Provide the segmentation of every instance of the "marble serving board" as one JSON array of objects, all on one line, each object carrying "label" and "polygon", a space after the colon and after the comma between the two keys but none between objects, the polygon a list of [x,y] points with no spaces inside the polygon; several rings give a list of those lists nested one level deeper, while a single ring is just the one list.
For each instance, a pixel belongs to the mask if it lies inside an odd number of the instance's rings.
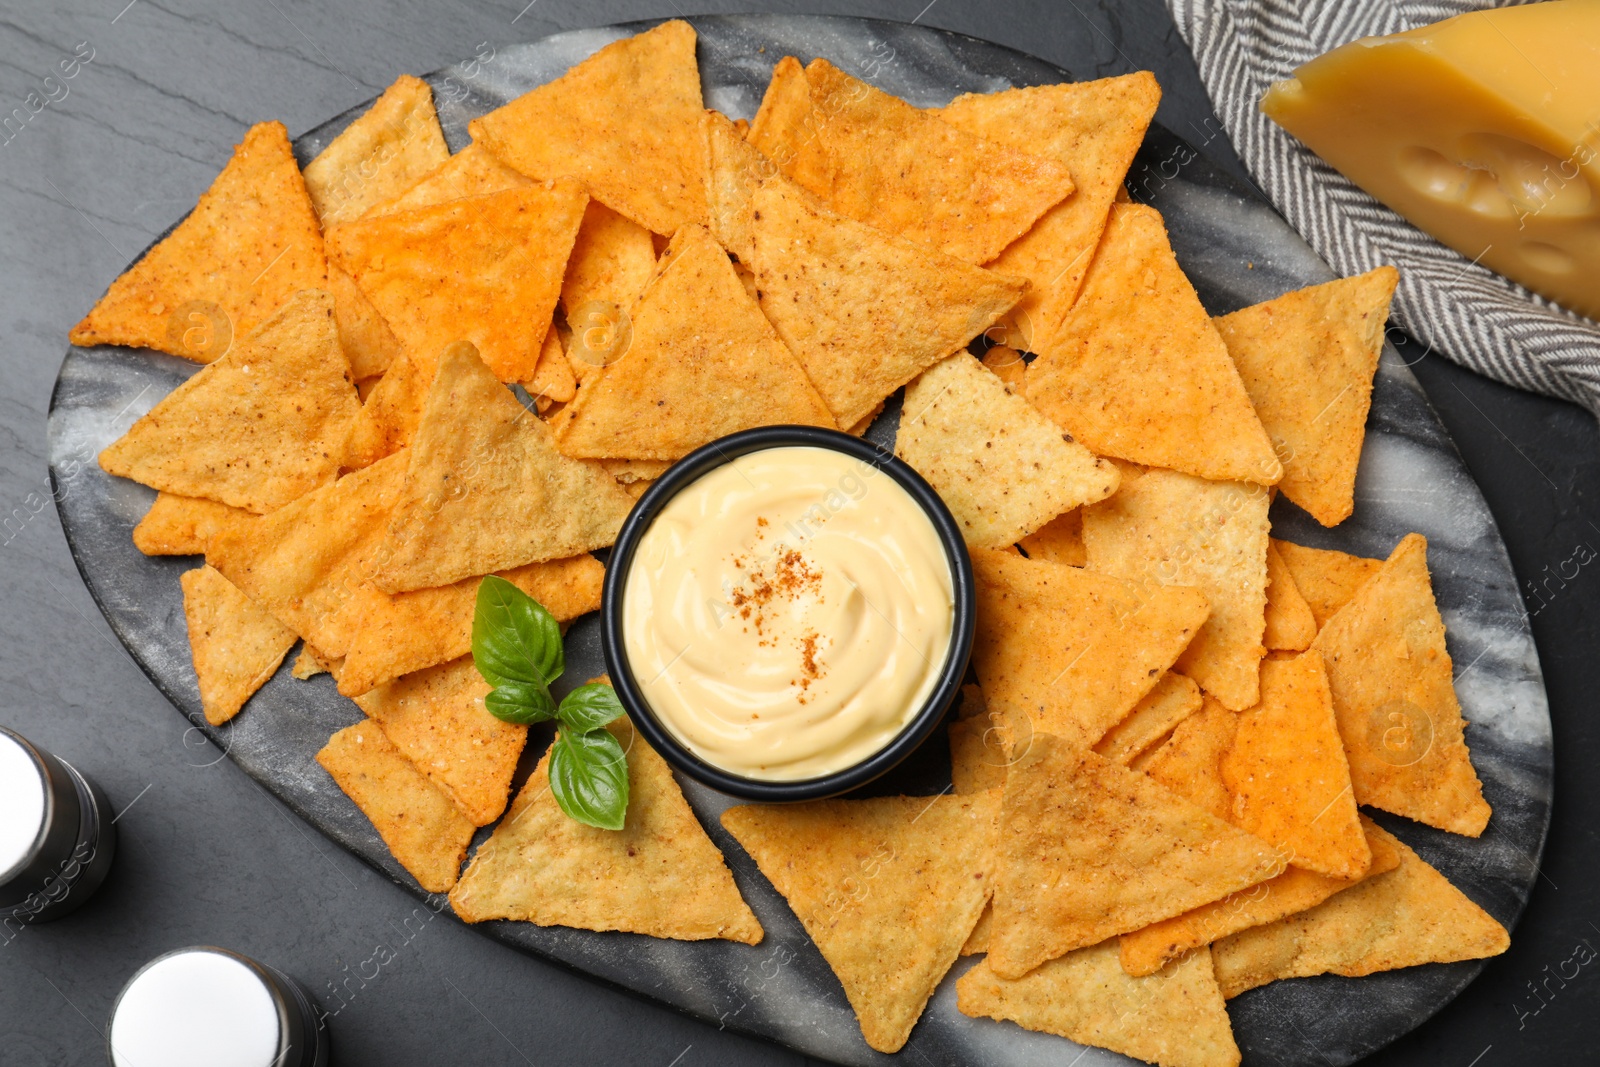
[{"label": "marble serving board", "polygon": [[[1484,837],[1473,841],[1379,814],[1378,818],[1509,928],[1532,891],[1550,814],[1552,780],[1551,728],[1539,664],[1509,559],[1483,497],[1409,369],[1386,347],[1376,383],[1352,519],[1327,531],[1281,498],[1271,514],[1276,536],[1381,558],[1408,531],[1425,533],[1474,761],[1495,814]],[[149,489],[102,473],[95,455],[197,368],[183,360],[146,351],[69,348],[53,394],[49,418],[50,469],[63,527],[82,576],[113,630],[157,687],[219,750],[309,822],[437,909],[448,910],[445,898],[428,895],[394,862],[373,829],[312,758],[332,733],[362,717],[325,675],[304,683],[290,677],[289,660],[234,721],[215,729],[203,720],[186,637],[179,577],[196,559],[143,557],[129,536],[155,496]],[[893,1062],[865,1046],[842,989],[786,905],[717,821],[729,799],[686,781],[683,788],[768,933],[762,944],[692,943],[501,922],[478,926],[486,935],[729,1028],[774,1040],[821,1059],[854,1065]],[[836,17],[695,17],[705,102],[733,117],[753,117],[777,58],[822,56],[918,106],[940,106],[959,93],[1072,80],[1069,74],[1042,61],[985,41],[918,26]],[[1163,211],[1179,259],[1211,312],[1221,314],[1333,275],[1261,197],[1220,172],[1177,136],[1154,127],[1127,179],[1131,193]],[[1352,1062],[1427,1020],[1485,966],[1478,961],[1407,969],[1357,980],[1323,977],[1274,983],[1233,1000],[1229,1007],[1246,1065],[1334,1067]],[[641,24],[562,33],[533,43],[482,47],[474,58],[430,75],[446,136],[455,151],[468,142],[467,121],[558,75],[601,46],[645,27]],[[926,1066],[1131,1063],[1119,1055],[956,1012],[954,979],[973,962],[968,958],[942,984],[898,1059]],[[941,732],[909,762],[869,791],[933,794],[949,786],[948,755]],[[596,617],[571,627],[563,689],[603,671]],[[313,158],[366,104],[301,135],[295,146],[302,163]],[[890,448],[899,416],[896,400],[868,434]],[[518,782],[550,738],[536,728]]]}]

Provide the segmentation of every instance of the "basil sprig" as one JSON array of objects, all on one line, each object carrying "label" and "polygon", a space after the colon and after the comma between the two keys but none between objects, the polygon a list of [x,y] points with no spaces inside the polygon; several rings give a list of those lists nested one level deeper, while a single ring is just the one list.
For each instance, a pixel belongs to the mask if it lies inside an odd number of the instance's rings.
[{"label": "basil sprig", "polygon": [[569,817],[588,825],[614,830],[623,829],[630,794],[625,750],[605,726],[624,713],[611,686],[591,682],[575,689],[557,704],[549,688],[566,668],[559,624],[543,606],[507,580],[487,575],[479,584],[472,633],[472,652],[477,669],[492,689],[484,702],[491,713],[504,721],[524,725],[555,719],[560,726],[549,759],[549,784],[556,802]]}]

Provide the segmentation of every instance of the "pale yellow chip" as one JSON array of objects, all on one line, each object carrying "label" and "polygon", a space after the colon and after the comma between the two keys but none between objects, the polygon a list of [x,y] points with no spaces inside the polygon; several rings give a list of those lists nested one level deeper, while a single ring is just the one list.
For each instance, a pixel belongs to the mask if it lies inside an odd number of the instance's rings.
[{"label": "pale yellow chip", "polygon": [[560,77],[471,122],[470,134],[506,163],[535,179],[546,180],[570,175],[581,179],[596,199],[655,233],[672,235],[682,224],[706,222],[705,187],[699,129],[703,108],[693,29],[684,21],[674,20],[602,48]]},{"label": "pale yellow chip", "polygon": [[291,673],[296,679],[307,680],[323,673],[330,673],[336,678],[343,661],[326,658],[311,644],[303,644],[300,652],[293,663]]},{"label": "pale yellow chip", "polygon": [[132,535],[135,546],[145,555],[184,555],[203,554],[208,540],[221,530],[238,528],[255,517],[254,513],[210,500],[160,491],[147,514],[135,527]]},{"label": "pale yellow chip", "polygon": [[1315,626],[1319,629],[1341,608],[1353,598],[1366,581],[1380,570],[1384,561],[1351,555],[1340,551],[1310,548],[1274,539],[1273,543],[1312,614]]},{"label": "pale yellow chip", "polygon": [[977,268],[831,212],[788,183],[770,182],[760,187],[753,197],[754,267],[763,310],[799,360],[841,426],[854,426],[890,393],[985,330],[1020,298],[1026,283]]},{"label": "pale yellow chip", "polygon": [[702,119],[706,158],[708,217],[708,229],[721,245],[746,265],[753,260],[754,252],[752,204],[755,191],[764,181],[774,179],[779,169],[747,140],[725,116],[713,110],[706,110]]},{"label": "pale yellow chip", "polygon": [[348,273],[336,265],[330,264],[328,272],[328,288],[334,299],[334,315],[341,348],[350,367],[352,377],[359,382],[382,374],[401,358],[402,351],[400,343],[384,319]]},{"label": "pale yellow chip", "polygon": [[252,335],[235,344],[228,355],[202,369],[173,391],[99,455],[102,469],[167,492],[209,499],[257,513],[270,512],[333,480],[344,461],[360,408],[334,329],[332,299],[324,290],[300,291]]},{"label": "pale yellow chip", "polygon": [[1257,484],[1214,482],[1174,471],[1152,470],[1129,483],[1107,501],[1085,510],[1083,531],[1089,570],[1135,582],[1190,587],[1202,591],[1210,604],[1210,615],[1176,666],[1225,705],[1239,711],[1258,700],[1258,666],[1265,653],[1263,640],[1267,594],[1268,492]]},{"label": "pale yellow chip", "polygon": [[1011,545],[1065,511],[1102,500],[1114,492],[1120,479],[1116,468],[1073,441],[1021,397],[1014,395],[970,353],[958,352],[927,369],[906,388],[894,452],[926,478],[952,512],[969,546],[996,547]]},{"label": "pale yellow chip", "polygon": [[189,216],[113,283],[105,295],[69,335],[76,345],[114,344],[153,348],[208,364],[224,356],[234,342],[249,335],[298,290],[327,286],[327,265],[321,232],[283,124],[269,121],[250,128],[232,158]]},{"label": "pale yellow chip", "polygon": [[1083,537],[1083,512],[1075,508],[1058,516],[1017,543],[1029,558],[1081,567],[1087,564],[1087,555]]},{"label": "pale yellow chip", "polygon": [[452,343],[466,339],[477,345],[485,361],[503,382],[529,380],[537,365],[542,340],[553,316],[566,263],[582,220],[588,194],[574,181],[558,181],[453,201],[419,209],[373,216],[330,227],[327,236],[330,256],[354,278],[414,360],[430,371],[437,355]]},{"label": "pale yellow chip", "polygon": [[[803,69],[807,107],[791,106],[780,119],[777,108],[765,108],[752,127],[751,142],[789,178],[827,202],[837,212],[975,265],[989,262],[1074,189],[1071,169],[1060,160],[1042,157],[966,132],[846,73],[820,57]],[[774,72],[775,91],[799,105],[799,91]]]},{"label": "pale yellow chip", "polygon": [[441,357],[412,446],[404,486],[387,533],[374,581],[389,593],[447,585],[460,579],[552,559],[562,559],[611,544],[634,501],[596,461],[567,458],[557,451],[548,427],[500,385],[469,343],[449,347]]},{"label": "pale yellow chip", "polygon": [[358,705],[410,762],[448,795],[454,803],[477,827],[493,822],[505,809],[517,763],[526,739],[527,727],[502,721],[485,709],[484,698],[490,691],[469,655],[387,683],[356,699]]},{"label": "pale yellow chip", "polygon": [[305,183],[315,209],[324,227],[358,218],[373,208],[403,193],[450,158],[428,84],[411,75],[402,75],[365,112],[346,127],[304,170]]},{"label": "pale yellow chip", "polygon": [[1396,869],[1371,878],[1308,911],[1244,931],[1217,943],[1213,950],[1218,980],[1226,998],[1278,979],[1330,973],[1353,977],[1426,963],[1485,958],[1503,953],[1510,944],[1505,928],[1399,840],[1372,824],[1368,831],[1384,838],[1400,855]]},{"label": "pale yellow chip", "polygon": [[1400,542],[1383,566],[1322,629],[1312,647],[1324,656],[1340,734],[1348,756],[1356,801],[1471,837],[1480,836],[1491,814],[1468,751],[1444,625],[1435,602],[1426,560],[1427,542],[1420,534],[1410,534]]},{"label": "pale yellow chip", "polygon": [[1035,734],[1009,767],[1002,814],[989,964],[1000,977],[1016,979],[1047,960],[1190,910],[1278,875],[1284,866],[1275,849],[1170,792],[1142,774],[1086,750],[1077,750],[1050,734]]},{"label": "pale yellow chip", "polygon": [[904,1045],[938,983],[953,964],[991,894],[998,793],[987,792],[965,796],[897,797],[735,807],[723,812],[722,823],[753,858],[797,916],[842,984],[868,1045],[881,1052],[895,1052]]},{"label": "pale yellow chip", "polygon": [[995,270],[1027,278],[1032,288],[1008,317],[1019,329],[1021,345],[1037,351],[1053,346],[1078,293],[1118,191],[1160,100],[1160,89],[1152,73],[1143,71],[1113,78],[962,95],[936,113],[943,120],[974,135],[1023,151],[1060,161],[1069,167],[1077,187],[1075,193],[1049,210],[989,264]]},{"label": "pale yellow chip", "polygon": [[728,257],[704,227],[693,225],[680,228],[664,256],[658,274],[632,308],[631,344],[623,355],[583,387],[576,399],[549,421],[559,447],[568,456],[672,461],[717,438],[762,425],[799,424],[837,428],[826,404],[796,359],[741,284]]},{"label": "pale yellow chip", "polygon": [[429,174],[396,198],[371,209],[370,214],[381,214],[427,207],[469,197],[480,196],[532,185],[531,179],[501,162],[481,145],[474,141],[440,164]]},{"label": "pale yellow chip", "polygon": [[756,945],[764,932],[741,896],[724,861],[685,800],[668,766],[622,719],[610,725],[627,753],[630,796],[624,829],[617,832],[581,824],[560,810],[549,788],[550,752],[546,753],[490,839],[478,851],[449,899],[457,915],[467,922],[508,919],[593,930],[621,930],[680,940],[723,939]]},{"label": "pale yellow chip", "polygon": [[1061,564],[1026,559],[1011,552],[973,548],[977,613],[973,664],[990,704],[1023,710],[1036,731],[1056,734],[1068,745],[1088,749],[1137,705],[1195,636],[1207,615],[1206,597],[1194,589],[1135,584]]},{"label": "pale yellow chip", "polygon": [[1151,977],[1131,978],[1120,966],[1115,940],[1053,959],[1030,973],[1010,982],[997,976],[987,961],[981,961],[957,981],[957,1006],[964,1015],[1008,1020],[1031,1030],[1059,1035],[1084,1045],[1104,1048],[1166,1067],[1238,1067],[1240,1056],[1209,953],[1196,953]]},{"label": "pale yellow chip", "polygon": [[392,855],[430,893],[446,893],[455,883],[475,827],[444,792],[412,765],[387,738],[376,721],[367,720],[334,733],[316,759],[374,826]]},{"label": "pale yellow chip", "polygon": [[561,304],[573,329],[593,328],[585,319],[596,303],[604,314],[631,314],[635,302],[650,284],[657,271],[657,259],[651,233],[642,226],[592,199],[588,205],[566,269],[560,296]]},{"label": "pale yellow chip", "polygon": [[1388,308],[1398,281],[1398,271],[1387,265],[1365,274],[1295,291],[1214,320],[1265,428],[1277,448],[1285,470],[1279,489],[1325,526],[1335,526],[1353,513],[1355,481],[1375,374],[1384,342]]},{"label": "pale yellow chip", "polygon": [[577,381],[558,330],[552,325],[546,333],[533,377],[522,385],[528,394],[535,399],[563,403],[571,401],[575,397]]},{"label": "pale yellow chip", "polygon": [[204,714],[211,725],[221,725],[235,716],[252,694],[270,679],[297,638],[293,632],[251,600],[217,571],[205,565],[181,575],[186,623]]},{"label": "pale yellow chip", "polygon": [[1280,542],[1269,539],[1267,551],[1267,572],[1268,582],[1263,643],[1268,650],[1300,651],[1309,647],[1317,632],[1318,624],[1310,606],[1296,584],[1294,577],[1278,547]]},{"label": "pale yellow chip", "polygon": [[426,365],[403,352],[372,389],[364,402],[351,437],[349,466],[355,467],[367,466],[408,446],[416,431],[432,378]]},{"label": "pale yellow chip", "polygon": [[1185,676],[1170,671],[1162,675],[1155,686],[1124,719],[1107,731],[1093,749],[1111,761],[1128,764],[1152,747],[1183,721],[1201,709],[1203,698],[1198,685]]},{"label": "pale yellow chip", "polygon": [[1282,467],[1222,341],[1173,255],[1160,214],[1145,205],[1116,205],[1087,272],[1080,295],[1056,336],[1028,367],[1027,399],[1096,453],[1218,480],[1241,480],[1271,485],[1282,476]]}]

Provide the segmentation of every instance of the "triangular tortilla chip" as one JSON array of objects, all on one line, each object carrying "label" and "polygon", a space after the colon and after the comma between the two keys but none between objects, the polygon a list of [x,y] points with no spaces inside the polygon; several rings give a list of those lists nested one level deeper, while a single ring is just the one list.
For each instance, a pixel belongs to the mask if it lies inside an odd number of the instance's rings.
[{"label": "triangular tortilla chip", "polygon": [[966,345],[1020,298],[1026,283],[977,268],[828,211],[787,183],[771,182],[758,189],[753,200],[755,269],[763,310],[804,367],[841,426],[853,426],[887,396],[929,366]]},{"label": "triangular tortilla chip", "polygon": [[952,965],[990,895],[998,793],[986,792],[969,796],[897,797],[729,808],[721,820],[789,904],[840,981],[857,1017],[867,1044],[880,1052],[900,1050],[938,983]]},{"label": "triangular tortilla chip", "polygon": [[1138,585],[1064,565],[1026,559],[1010,552],[971,549],[976,581],[977,622],[973,664],[990,704],[1026,711],[1037,731],[1057,734],[1067,745],[1088,748],[1133,709],[1192,640],[1208,613],[1205,595],[1189,588]]},{"label": "triangular tortilla chip", "polygon": [[384,373],[400,358],[402,350],[399,342],[385,320],[346,271],[331,263],[328,272],[328,288],[335,301],[335,319],[341,348],[351,368],[351,377],[358,382]]},{"label": "triangular tortilla chip", "polygon": [[367,396],[351,436],[349,467],[367,466],[408,446],[416,430],[431,381],[431,375],[422,362],[403,352]]},{"label": "triangular tortilla chip", "polygon": [[410,452],[406,481],[387,534],[376,582],[390,593],[450,584],[464,578],[551,559],[562,559],[611,544],[634,501],[597,462],[564,457],[556,449],[548,427],[498,383],[470,344],[459,342],[442,355]]},{"label": "triangular tortilla chip", "polygon": [[779,169],[737,131],[736,127],[720,112],[707,109],[702,119],[706,156],[708,216],[708,228],[720,244],[746,265],[752,261],[754,253],[752,202],[756,190],[764,181],[774,179]]},{"label": "triangular tortilla chip", "polygon": [[1262,642],[1267,594],[1268,491],[1254,484],[1214,482],[1174,471],[1152,470],[1125,485],[1114,497],[1084,511],[1084,534],[1089,570],[1133,581],[1153,581],[1163,585],[1193,587],[1205,593],[1211,612],[1199,633],[1177,662],[1177,669],[1235,711],[1251,706],[1258,698],[1258,666],[1266,651]]},{"label": "triangular tortilla chip", "polygon": [[1124,719],[1108,730],[1094,748],[1097,753],[1114,762],[1128,764],[1159,741],[1180,723],[1201,709],[1203,699],[1198,685],[1185,676],[1170,671],[1162,675],[1155,686]]},{"label": "triangular tortilla chip", "polygon": [[1073,441],[1022,398],[1014,395],[970,353],[958,352],[926,370],[906,388],[894,452],[925,477],[949,507],[969,545],[994,548],[1013,544],[1067,510],[1101,500],[1114,493],[1120,478],[1116,468]]},{"label": "triangular tortilla chip", "polygon": [[548,751],[513,802],[509,814],[476,854],[450,899],[457,916],[470,923],[501,918],[594,930],[622,930],[681,940],[723,939],[756,945],[764,932],[741,896],[723,859],[685,800],[668,766],[622,719],[610,726],[627,752],[630,795],[624,830],[612,831],[581,824],[561,811],[549,789]]},{"label": "triangular tortilla chip", "polygon": [[136,547],[145,555],[182,555],[203,554],[207,542],[221,530],[238,528],[255,517],[254,513],[210,500],[161,492],[144,517],[133,531],[133,540]]},{"label": "triangular tortilla chip", "polygon": [[1263,643],[1268,650],[1302,651],[1310,646],[1319,626],[1310,606],[1300,591],[1290,570],[1278,548],[1279,542],[1269,539],[1267,551],[1267,574],[1268,582]]},{"label": "triangular tortilla chip", "polygon": [[532,179],[505,165],[475,141],[446,160],[434,170],[396,198],[371,209],[368,214],[384,214],[427,207],[455,200],[490,194],[531,185]]},{"label": "triangular tortilla chip", "polygon": [[503,382],[527,380],[536,368],[542,340],[553,315],[567,259],[580,225],[587,195],[576,182],[563,181],[458,200],[414,210],[373,216],[335,226],[328,231],[329,249],[337,264],[351,274],[414,359],[430,369],[435,356],[454,341],[469,340],[479,347],[485,361]]},{"label": "triangular tortilla chip", "polygon": [[293,632],[253,602],[213,568],[202,566],[181,575],[188,635],[206,721],[215,726],[230,720],[257,689],[269,680],[297,638]]},{"label": "triangular tortilla chip", "polygon": [[[237,340],[250,334],[297,291],[327,285],[327,267],[321,232],[285,130],[279,121],[254,125],[234,151],[233,157],[188,217],[117,280],[69,336],[73,345],[115,344],[148,347],[209,364],[229,351],[222,334]],[[189,331],[196,326],[206,327],[198,335]]]},{"label": "triangular tortilla chip", "polygon": [[228,355],[187,379],[99,455],[104,470],[168,492],[209,499],[259,513],[269,512],[333,480],[345,458],[360,406],[334,331],[332,298],[324,291],[308,290],[296,294],[252,335],[235,344]]},{"label": "triangular tortilla chip", "polygon": [[1302,289],[1214,320],[1263,425],[1283,458],[1284,474],[1278,488],[1325,526],[1335,526],[1352,514],[1354,486],[1371,398],[1372,383],[1383,347],[1388,310],[1399,273],[1387,265],[1363,275]]},{"label": "triangular tortilla chip", "polygon": [[1157,973],[1171,961],[1238,932],[1305,911],[1368,878],[1396,869],[1400,861],[1399,853],[1368,819],[1361,817],[1373,861],[1365,872],[1348,879],[1333,878],[1291,866],[1277,877],[1204,906],[1120,937],[1120,957],[1123,968],[1129,975],[1142,976]]},{"label": "triangular tortilla chip", "polygon": [[1087,564],[1087,555],[1082,533],[1082,510],[1074,509],[1058,516],[1031,534],[1021,539],[1018,544],[1029,558],[1081,567]]},{"label": "triangular tortilla chip", "polygon": [[1129,977],[1120,966],[1115,941],[1066,954],[1011,982],[998,977],[985,960],[967,972],[957,983],[958,1008],[964,1015],[1011,1020],[1027,1029],[1063,1036],[1080,1044],[1105,1048],[1167,1067],[1238,1067],[1240,1056],[1209,953],[1196,953],[1157,974],[1141,978]]},{"label": "triangular tortilla chip", "polygon": [[1221,762],[1232,746],[1237,734],[1239,716],[1208,697],[1203,699],[1202,710],[1192,714],[1176,727],[1167,741],[1154,750],[1137,768],[1178,795],[1221,819],[1233,819],[1233,799],[1222,777]]},{"label": "triangular tortilla chip", "polygon": [[522,384],[524,388],[537,402],[547,401],[562,403],[570,402],[575,397],[577,381],[558,330],[552,325],[546,334],[532,379]]},{"label": "triangular tortilla chip", "polygon": [[581,313],[592,302],[601,302],[608,311],[630,313],[636,300],[651,282],[657,271],[657,261],[651,232],[596,200],[588,204],[567,266],[561,289],[561,303],[574,330],[586,326]]},{"label": "triangular tortilla chip", "polygon": [[301,650],[292,666],[291,673],[296,679],[307,680],[323,673],[330,673],[336,677],[343,660],[325,658],[311,644],[303,644]]},{"label": "triangular tortilla chip", "polygon": [[785,175],[807,189],[828,187],[831,182],[827,152],[814,134],[822,117],[813,112],[811,88],[805,69],[794,56],[785,56],[774,65],[761,104],[744,138]]},{"label": "triangular tortilla chip", "polygon": [[468,656],[397,679],[357,698],[356,702],[413,765],[448,794],[457,807],[478,827],[492,823],[505,808],[517,763],[526,739],[527,727],[500,721],[485,708],[484,697],[491,691]]},{"label": "triangular tortilla chip", "polygon": [[1464,738],[1465,727],[1452,679],[1453,669],[1426,562],[1427,539],[1411,533],[1398,545],[1383,566],[1322,629],[1312,647],[1324,656],[1340,733],[1348,756],[1356,801],[1471,837],[1480,836],[1491,815]]},{"label": "triangular tortilla chip", "polygon": [[1279,979],[1329,973],[1353,977],[1426,963],[1485,958],[1503,953],[1510,944],[1505,928],[1399,840],[1372,824],[1369,832],[1385,838],[1399,854],[1399,865],[1392,871],[1371,878],[1312,909],[1266,925],[1255,927],[1216,943],[1213,950],[1218,980],[1225,997],[1231,998],[1247,990]]},{"label": "triangular tortilla chip", "polygon": [[1027,365],[1020,352],[1002,344],[992,345],[984,354],[981,361],[985,367],[995,373],[1010,392],[1020,396],[1025,396],[1025,378]]},{"label": "triangular tortilla chip", "polygon": [[958,794],[973,794],[1004,787],[1005,768],[1010,761],[1010,751],[1003,739],[1003,731],[986,711],[976,716],[960,719],[949,726],[948,731],[952,773],[952,790]]},{"label": "triangular tortilla chip", "polygon": [[1283,470],[1221,339],[1173,256],[1160,215],[1145,205],[1115,206],[1073,308],[1055,337],[1028,369],[1027,396],[1033,403],[1094,452],[1216,480],[1243,480],[1269,485],[1280,479]]},{"label": "triangular tortilla chip", "polygon": [[304,170],[306,188],[324,227],[358,218],[376,206],[397,197],[448,160],[450,154],[438,120],[429,85],[412,75],[402,75],[360,116],[348,125]]},{"label": "triangular tortilla chip", "polygon": [[757,426],[790,423],[837,428],[828,409],[800,365],[740,283],[726,253],[700,225],[680,228],[664,256],[660,272],[632,309],[632,341],[626,355],[585,386],[575,400],[550,423],[563,453],[580,457],[673,460],[714,439]]},{"label": "triangular tortilla chip", "polygon": [[994,920],[988,962],[998,976],[1013,979],[1062,954],[1187,911],[1280,874],[1284,864],[1274,848],[1175,795],[1142,774],[1086,750],[1077,750],[1050,734],[1037,734],[1009,768],[1002,811]]},{"label": "triangular tortilla chip", "polygon": [[1336,613],[1357,594],[1358,590],[1384,565],[1382,560],[1359,557],[1335,550],[1316,549],[1274,539],[1272,545],[1279,553],[1295,584],[1311,611],[1315,625],[1319,629]]},{"label": "triangular tortilla chip", "polygon": [[[792,111],[780,125],[776,108],[767,110],[753,127],[752,143],[795,182],[820,197],[841,214],[972,264],[988,263],[1044,213],[1073,192],[1072,173],[1064,162],[1035,155],[970,134],[844,72],[820,57],[804,68],[810,107]],[[796,167],[785,163],[803,154],[811,158]],[[778,93],[787,95],[788,89],[774,74]]]},{"label": "triangular tortilla chip", "polygon": [[569,175],[580,178],[598,200],[657,234],[671,234],[686,223],[705,223],[706,215],[702,151],[699,142],[699,125],[703,104],[695,52],[696,34],[686,21],[674,20],[602,48],[562,76],[469,123],[471,135],[507,164],[536,179],[547,180]]},{"label": "triangular tortilla chip", "polygon": [[1077,188],[1074,194],[1050,209],[988,265],[994,270],[1029,279],[1032,288],[1008,317],[1018,326],[1022,345],[1036,351],[1053,346],[1060,326],[1076,299],[1116,195],[1156,109],[1161,93],[1155,78],[1148,70],[1112,78],[962,95],[935,114],[964,131],[1011,148],[1060,161],[1070,168]]},{"label": "triangular tortilla chip", "polygon": [[472,822],[455,807],[448,795],[413,766],[386,737],[378,723],[368,720],[334,733],[316,759],[373,825],[397,861],[430,893],[446,893],[455,883],[474,829]]}]

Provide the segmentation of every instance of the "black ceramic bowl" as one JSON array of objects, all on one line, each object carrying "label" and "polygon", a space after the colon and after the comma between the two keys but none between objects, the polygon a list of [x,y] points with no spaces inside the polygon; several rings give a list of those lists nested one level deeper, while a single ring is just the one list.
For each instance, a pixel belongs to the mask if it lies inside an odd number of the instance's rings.
[{"label": "black ceramic bowl", "polygon": [[[973,573],[965,542],[951,514],[935,492],[915,470],[875,444],[841,432],[808,426],[782,425],[752,429],[721,438],[694,451],[667,470],[636,503],[620,531],[607,567],[601,620],[604,658],[616,693],[635,726],[655,750],[681,772],[717,790],[744,799],[767,802],[814,800],[837,795],[872,781],[899,764],[927,739],[957,698],[971,653],[975,622],[975,594]],[[676,494],[706,474],[740,456],[771,448],[809,446],[833,450],[867,463],[889,476],[918,503],[934,526],[950,567],[954,602],[953,629],[947,657],[930,697],[893,740],[865,760],[825,776],[788,781],[771,781],[748,778],[711,765],[687,748],[661,723],[642,694],[628,662],[624,640],[622,602],[627,576],[639,542],[662,509]]]}]

